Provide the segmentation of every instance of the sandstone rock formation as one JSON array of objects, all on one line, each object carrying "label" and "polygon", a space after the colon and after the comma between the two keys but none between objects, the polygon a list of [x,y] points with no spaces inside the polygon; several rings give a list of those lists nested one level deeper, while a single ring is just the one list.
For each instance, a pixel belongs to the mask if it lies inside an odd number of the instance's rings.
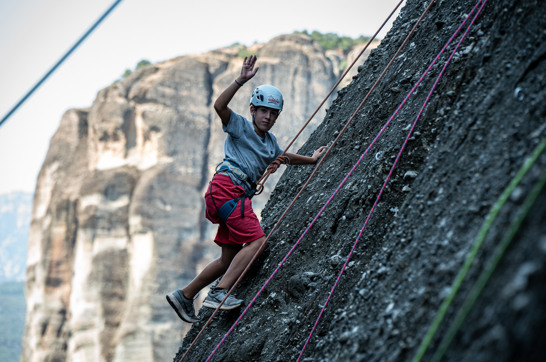
[{"label": "sandstone rock formation", "polygon": [[[91,108],[69,110],[63,117],[59,128],[51,141],[50,148],[38,179],[29,240],[27,280],[27,323],[25,332],[23,361],[165,361],[171,358],[187,326],[178,319],[165,301],[165,294],[189,281],[218,251],[211,241],[215,229],[204,219],[202,196],[216,165],[222,159],[224,134],[212,107],[213,100],[238,74],[243,59],[237,55],[240,47],[231,47],[202,54],[182,57],[146,67],[100,92]],[[239,92],[231,105],[241,114],[248,116],[248,101],[255,86],[265,83],[274,84],[282,90],[286,99],[286,106],[274,129],[281,147],[285,146],[336,82],[338,75],[337,63],[330,60],[320,46],[303,35],[285,35],[250,49],[258,54],[260,70],[257,76]],[[324,116],[321,111],[294,147],[298,147]],[[261,210],[274,181],[270,181],[264,194],[255,198],[256,208]]]}]

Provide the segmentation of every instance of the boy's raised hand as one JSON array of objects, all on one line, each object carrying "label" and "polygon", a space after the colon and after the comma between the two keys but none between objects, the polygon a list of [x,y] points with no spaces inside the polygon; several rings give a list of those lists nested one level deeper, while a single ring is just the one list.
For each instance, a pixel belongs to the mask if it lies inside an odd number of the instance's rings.
[{"label": "boy's raised hand", "polygon": [[241,71],[240,78],[241,82],[246,82],[255,76],[255,75],[259,69],[259,67],[254,68],[254,67],[256,63],[257,57],[256,55],[252,55],[249,57],[245,57],[243,63]]}]

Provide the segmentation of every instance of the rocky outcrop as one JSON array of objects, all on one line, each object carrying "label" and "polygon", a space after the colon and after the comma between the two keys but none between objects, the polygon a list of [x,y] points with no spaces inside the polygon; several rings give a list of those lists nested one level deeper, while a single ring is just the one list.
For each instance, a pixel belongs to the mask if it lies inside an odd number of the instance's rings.
[{"label": "rocky outcrop", "polygon": [[[211,241],[215,228],[204,220],[202,196],[217,163],[222,160],[224,135],[212,106],[214,99],[238,74],[243,59],[238,56],[240,47],[232,47],[208,53],[182,57],[146,67],[101,91],[90,109],[77,109],[66,112],[54,137],[38,179],[29,240],[27,279],[27,320],[22,361],[164,361],[172,358],[186,327],[176,316],[165,301],[165,294],[187,283],[218,251]],[[248,100],[254,87],[262,83],[274,84],[282,90],[286,99],[286,106],[274,129],[281,147],[286,144],[306,120],[337,80],[338,70],[317,44],[304,35],[285,35],[250,49],[259,55],[259,74],[237,94],[231,105],[238,112],[248,116]],[[296,145],[301,144],[323,116],[322,110]],[[270,189],[256,199],[256,209],[262,209]]]},{"label": "rocky outcrop", "polygon": [[[373,206],[408,133],[454,43],[414,93],[412,87],[477,1],[473,0],[436,1],[381,82],[272,237],[268,253],[255,264],[234,292],[249,303],[267,280],[267,286],[212,358],[217,361],[296,361],[325,302],[330,300],[301,359],[312,361],[410,361],[417,355],[446,298],[452,302],[435,333],[428,335],[430,343],[421,360],[432,360],[450,326],[461,323],[442,360],[455,361],[539,361],[542,357],[542,345],[546,329],[546,186],[534,201],[513,239],[506,239],[527,207],[525,202],[546,171],[545,150],[501,207],[494,206],[520,169],[546,137],[546,2],[537,0],[507,0],[489,1],[440,80],[377,204]],[[323,122],[302,148],[304,153],[329,142],[337,136],[424,10],[424,1],[409,0],[381,45],[373,52],[349,86],[338,94]],[[265,227],[269,231],[310,175],[310,169],[291,166],[280,180],[262,214]],[[205,360],[230,329],[242,311],[218,313],[184,361]],[[410,91],[412,96],[362,161],[311,229],[305,230]],[[464,320],[457,317],[470,291],[483,287]],[[175,359],[179,359],[204,325],[204,321],[193,325]],[[306,234],[272,280],[268,279],[306,230]],[[458,289],[456,279],[466,262],[475,257]],[[352,256],[332,295],[331,290],[348,256]],[[481,276],[495,265],[493,256],[501,256],[486,284]],[[199,313],[206,322],[212,312],[204,307]],[[506,249],[499,248],[504,240],[512,241]],[[472,252],[483,234],[481,247]]]}]

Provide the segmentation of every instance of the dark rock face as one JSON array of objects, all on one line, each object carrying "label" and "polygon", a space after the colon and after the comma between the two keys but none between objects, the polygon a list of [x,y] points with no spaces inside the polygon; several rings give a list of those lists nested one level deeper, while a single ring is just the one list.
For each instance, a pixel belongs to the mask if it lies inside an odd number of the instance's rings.
[{"label": "dark rock face", "polygon": [[[546,135],[546,2],[537,0],[517,1],[488,1],[440,80],[360,238],[350,260],[303,356],[306,361],[402,361],[414,359],[445,298],[454,298],[423,356],[430,361],[467,297],[519,215],[525,210],[524,203],[546,168],[546,150],[538,158],[491,222],[488,217],[506,188]],[[214,356],[214,360],[245,361],[283,361],[297,358],[367,218],[409,130],[458,38],[408,101],[327,208]],[[369,145],[476,2],[465,0],[436,2],[374,92],[270,240],[267,252],[256,263],[233,293],[250,302]],[[538,361],[546,327],[546,192],[543,188],[447,349],[443,359],[454,361]],[[423,2],[409,0],[385,40],[370,56],[349,86],[339,93],[324,120],[300,151],[306,153],[334,140],[424,10]],[[288,167],[262,213],[264,226],[270,231],[311,172],[307,167]],[[206,360],[242,311],[220,312],[190,352],[187,360]],[[459,289],[452,286],[487,222],[490,226]],[[185,338],[175,360],[179,360],[205,322],[195,324]],[[200,312],[206,322],[212,312],[203,307]]]},{"label": "dark rock face", "polygon": [[[38,180],[29,240],[27,280],[27,320],[23,351],[23,361],[68,360],[103,361],[164,361],[171,358],[187,328],[176,316],[165,300],[165,294],[188,283],[220,250],[211,242],[215,229],[204,217],[202,196],[216,165],[223,157],[224,134],[211,103],[239,73],[242,62],[237,48],[227,48],[204,54],[182,57],[146,67],[100,92],[91,108],[67,111],[53,139]],[[261,83],[275,84],[284,92],[287,106],[274,131],[283,147],[307,119],[311,105],[318,105],[337,80],[338,70],[320,47],[306,36],[288,35],[277,37],[268,43],[255,46],[259,56],[260,70],[258,75],[237,94],[232,104],[233,109],[248,117],[248,104],[252,90]],[[259,211],[264,205],[273,183],[255,205]],[[312,128],[320,122],[318,116]]]}]

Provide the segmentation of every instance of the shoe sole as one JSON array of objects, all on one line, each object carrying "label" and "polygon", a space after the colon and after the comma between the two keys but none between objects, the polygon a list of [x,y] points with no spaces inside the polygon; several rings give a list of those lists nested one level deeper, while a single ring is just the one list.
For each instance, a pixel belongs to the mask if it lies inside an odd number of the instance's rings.
[{"label": "shoe sole", "polygon": [[178,316],[184,321],[188,323],[194,323],[198,321],[198,320],[192,318],[184,312],[183,306],[179,303],[177,299],[173,294],[168,294],[170,295],[166,295],[166,298],[171,307],[172,307]]},{"label": "shoe sole", "polygon": [[[203,303],[203,306],[206,307],[213,309],[217,309],[220,304],[221,303],[214,302],[207,300],[206,299]],[[224,304],[218,309],[223,310],[231,310],[239,307],[243,304],[241,303],[242,304],[232,305],[228,305]]]}]

